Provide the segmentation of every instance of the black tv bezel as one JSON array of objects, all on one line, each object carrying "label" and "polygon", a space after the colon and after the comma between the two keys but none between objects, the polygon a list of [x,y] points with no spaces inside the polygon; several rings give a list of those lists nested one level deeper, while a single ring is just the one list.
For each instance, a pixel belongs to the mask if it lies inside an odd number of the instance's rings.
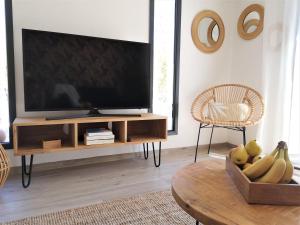
[{"label": "black tv bezel", "polygon": [[[152,71],[151,62],[151,44],[149,43],[143,42],[129,41],[117,39],[104,38],[100,37],[83,35],[67,33],[41,30],[22,28],[22,58],[23,78],[24,108],[25,112],[43,112],[50,111],[48,112],[59,111],[68,111],[89,110],[93,109],[102,110],[116,110],[121,109],[119,110],[126,109],[148,109],[148,110],[152,108],[152,96],[151,98],[152,93],[151,89],[152,85],[151,83],[153,79],[152,80],[152,76],[151,69]],[[149,60],[148,69],[148,96],[148,105],[143,106],[121,107],[82,107],[62,108],[51,108],[53,109],[46,108],[42,110],[36,109],[29,109],[26,105],[25,94],[26,96],[26,89],[24,73],[24,64],[25,66],[24,59],[24,45],[23,47],[24,40],[24,36],[23,34],[25,30],[32,31],[38,31],[64,35],[77,36],[91,38],[107,40],[112,41],[118,41],[118,42],[142,44],[147,45],[148,49],[148,62]]]}]

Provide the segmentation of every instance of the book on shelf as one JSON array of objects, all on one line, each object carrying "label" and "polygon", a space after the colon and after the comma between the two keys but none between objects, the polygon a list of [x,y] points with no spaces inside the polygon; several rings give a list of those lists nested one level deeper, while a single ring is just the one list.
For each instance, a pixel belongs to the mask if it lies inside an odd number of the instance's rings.
[{"label": "book on shelf", "polygon": [[105,144],[109,144],[114,143],[114,139],[100,140],[86,140],[85,138],[85,145],[94,145]]},{"label": "book on shelf", "polygon": [[84,141],[85,145],[92,145],[107,144],[114,143],[115,136],[112,132],[112,131],[106,128],[90,128],[92,129],[87,129],[85,134],[84,135]]},{"label": "book on shelf", "polygon": [[115,137],[115,135],[114,134],[106,135],[99,135],[89,136],[85,134],[84,136],[85,140],[91,141],[94,140],[105,140],[114,139]]},{"label": "book on shelf", "polygon": [[104,135],[102,136],[109,135],[113,135],[112,131],[106,128],[90,128],[86,130],[86,135],[89,136],[95,136]]}]

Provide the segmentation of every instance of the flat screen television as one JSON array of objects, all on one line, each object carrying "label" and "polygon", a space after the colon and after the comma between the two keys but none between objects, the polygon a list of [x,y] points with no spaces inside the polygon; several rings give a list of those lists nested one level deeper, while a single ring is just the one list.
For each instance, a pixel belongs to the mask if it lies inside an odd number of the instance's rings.
[{"label": "flat screen television", "polygon": [[25,111],[48,111],[92,109],[133,109],[150,108],[150,47],[148,43],[143,43],[109,39],[69,34],[24,29],[22,30],[23,52],[24,95],[25,99]]}]

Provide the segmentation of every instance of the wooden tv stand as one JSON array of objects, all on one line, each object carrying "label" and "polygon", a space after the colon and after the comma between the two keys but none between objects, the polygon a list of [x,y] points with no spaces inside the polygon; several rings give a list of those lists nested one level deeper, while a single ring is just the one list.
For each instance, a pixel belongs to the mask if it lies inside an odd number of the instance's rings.
[{"label": "wooden tv stand", "polygon": [[[63,152],[67,151],[71,152],[91,148],[97,148],[111,146],[120,146],[128,144],[143,144],[145,160],[148,158],[148,143],[152,143],[154,158],[154,163],[156,167],[160,167],[161,151],[161,142],[167,140],[167,117],[148,113],[138,117],[127,116],[109,117],[92,117],[71,119],[53,120],[47,120],[44,118],[16,118],[13,124],[13,133],[14,155],[21,156],[22,168],[22,183],[24,188],[30,186],[33,158],[34,154],[41,154],[53,152]],[[110,128],[113,132],[115,136],[115,143],[109,144],[89,145],[85,145],[83,139],[84,134],[88,128]],[[154,145],[155,141],[159,143],[159,154],[158,163],[156,160]],[[30,163],[28,169],[26,165],[26,156],[30,155]],[[55,145],[51,146],[52,141],[62,143],[59,145]],[[47,142],[49,146],[43,146],[43,142]],[[27,182],[24,181],[27,176]]]}]

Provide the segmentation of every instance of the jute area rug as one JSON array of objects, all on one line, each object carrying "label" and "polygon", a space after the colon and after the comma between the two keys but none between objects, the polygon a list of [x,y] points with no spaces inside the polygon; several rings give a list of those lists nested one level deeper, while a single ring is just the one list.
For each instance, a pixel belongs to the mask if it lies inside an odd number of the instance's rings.
[{"label": "jute area rug", "polygon": [[186,225],[195,224],[195,220],[187,214],[177,205],[170,192],[171,191],[164,191],[162,192],[149,193],[138,195],[133,197],[109,201],[89,206],[62,211],[33,217],[29,217],[24,219],[5,223],[2,225],[95,225],[152,225],[156,224],[163,225]]}]

